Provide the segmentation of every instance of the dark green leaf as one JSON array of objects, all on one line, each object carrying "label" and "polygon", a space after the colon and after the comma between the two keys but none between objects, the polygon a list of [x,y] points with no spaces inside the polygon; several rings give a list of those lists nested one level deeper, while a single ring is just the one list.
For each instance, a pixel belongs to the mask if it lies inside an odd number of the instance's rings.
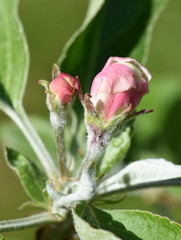
[{"label": "dark green leaf", "polygon": [[34,163],[21,154],[9,148],[8,148],[6,149],[8,162],[10,166],[14,169],[19,177],[22,184],[27,194],[34,200],[42,202],[46,200],[46,195],[42,192],[45,187],[46,178],[43,174],[36,166]]},{"label": "dark green leaf", "polygon": [[121,0],[93,0],[95,1],[90,0],[88,12],[85,20],[80,28],[72,37],[64,48],[62,55],[59,60],[59,64],[62,70],[74,76],[79,75],[83,89],[83,91],[88,91],[91,81],[96,73],[101,70],[107,59],[111,56],[133,56],[139,61],[143,60],[145,52],[149,44],[155,20],[158,17],[160,10],[167,1],[168,0]]}]

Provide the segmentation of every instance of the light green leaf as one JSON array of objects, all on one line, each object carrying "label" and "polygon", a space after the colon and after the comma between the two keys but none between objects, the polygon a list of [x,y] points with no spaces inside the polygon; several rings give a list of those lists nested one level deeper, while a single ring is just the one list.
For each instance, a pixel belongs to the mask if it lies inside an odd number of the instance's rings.
[{"label": "light green leaf", "polygon": [[18,4],[18,0],[0,0],[0,27],[1,31],[0,38],[0,63],[1,61],[0,68],[0,108],[3,110],[2,102],[13,107],[17,108],[21,103],[22,99],[27,78],[28,71],[29,67],[29,57],[27,45],[25,37],[22,26],[17,13]]},{"label": "light green leaf", "polygon": [[55,165],[44,146],[41,140],[34,129],[26,115],[22,107],[22,99],[26,82],[29,65],[29,58],[28,54],[27,45],[20,20],[19,21],[17,10],[18,4],[18,0],[0,0],[0,32],[1,30],[0,39],[0,96],[0,109],[6,113],[17,125],[21,130],[30,143],[45,170],[47,176],[53,179],[58,175],[58,169],[56,169]]},{"label": "light green leaf", "polygon": [[132,232],[142,239],[147,240],[180,240],[181,238],[181,226],[165,217],[162,217],[158,215],[153,214],[149,212],[137,210],[105,210],[105,212],[111,216],[113,221],[117,221],[123,223],[127,230],[128,230]]},{"label": "light green leaf", "polygon": [[82,25],[67,43],[58,62],[61,68],[66,72],[74,76],[78,75],[80,78],[82,86],[84,91],[88,91],[91,82],[96,73],[103,67],[108,57],[113,56],[134,56],[138,61],[142,61],[145,53],[149,45],[152,33],[153,26],[155,25],[155,20],[158,18],[160,11],[168,0],[150,0],[146,1],[140,0],[135,1],[131,0],[122,0],[124,1],[116,0],[90,0],[89,3],[88,13]]},{"label": "light green leaf", "polygon": [[[11,148],[16,149],[16,151],[21,152],[24,156],[25,154],[28,158],[32,159],[33,162],[37,162],[38,164],[37,158],[33,150],[24,136],[21,132],[15,125],[13,122],[9,121],[5,120],[7,121],[1,121],[0,128],[0,142],[4,144],[3,145],[8,147]],[[37,166],[41,167],[40,164]],[[33,118],[33,123],[35,122]]]},{"label": "light green leaf", "polygon": [[110,143],[106,149],[105,153],[99,165],[98,164],[97,177],[98,177],[105,174],[106,173],[115,166],[118,162],[122,161],[126,154],[129,148],[131,143],[131,139],[130,134],[131,130],[130,127],[127,127],[121,134],[113,138],[113,139]]},{"label": "light green leaf", "polygon": [[[85,154],[85,148],[86,143],[85,138],[86,138],[85,133],[85,126],[83,122],[78,126],[76,118],[76,114],[72,112],[67,121],[67,124],[65,128],[65,140],[67,152],[67,158],[69,165],[73,171],[72,176],[76,176],[76,174],[81,164],[82,157],[80,156]],[[30,146],[28,142],[22,134],[11,121],[3,121],[0,126],[0,139],[4,145],[17,150],[17,151],[22,153],[24,155],[28,156],[34,162],[42,169],[41,165],[40,165],[34,152]],[[47,149],[51,155],[58,169],[58,162],[56,153],[55,140],[52,128],[48,118],[42,117],[33,116],[30,118],[37,131],[44,143]]]},{"label": "light green leaf", "polygon": [[8,164],[9,162],[10,167],[14,169],[20,179],[21,182],[27,194],[34,200],[39,201],[41,202],[46,201],[46,195],[47,194],[43,193],[43,189],[45,188],[46,178],[43,174],[36,166],[35,164],[24,156],[13,150],[9,148],[6,149]]},{"label": "light green leaf", "polygon": [[163,159],[145,159],[147,160],[142,160],[134,162],[123,168],[120,172],[115,175],[104,181],[98,185],[97,190],[97,194],[108,194],[112,193],[125,191],[148,187],[155,186],[181,185],[181,165],[176,165]]},{"label": "light green leaf", "polygon": [[121,239],[115,236],[115,235],[108,231],[102,229],[98,229],[94,228],[88,223],[82,219],[78,216],[75,210],[72,210],[73,214],[74,224],[75,222],[75,228],[79,236],[80,240],[90,240],[94,239],[99,240],[119,240]]},{"label": "light green leaf", "polygon": [[0,240],[7,240],[1,236],[0,235]]},{"label": "light green leaf", "polygon": [[83,219],[89,223],[92,227],[95,227],[99,229],[106,230],[113,233],[114,234],[118,237],[123,240],[140,240],[140,238],[138,237],[130,231],[127,231],[127,230],[123,224],[117,221],[114,221],[111,216],[107,213],[99,209],[94,207],[93,205],[89,205],[83,206],[84,205],[79,205],[76,210],[76,211],[81,217]]}]

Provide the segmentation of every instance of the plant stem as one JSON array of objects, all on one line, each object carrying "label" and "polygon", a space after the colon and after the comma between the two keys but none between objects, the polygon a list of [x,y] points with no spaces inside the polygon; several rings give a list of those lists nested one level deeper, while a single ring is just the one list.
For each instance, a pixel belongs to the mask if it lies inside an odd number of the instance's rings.
[{"label": "plant stem", "polygon": [[85,159],[84,159],[78,182],[74,184],[77,188],[76,191],[64,196],[59,192],[56,190],[52,184],[47,183],[47,187],[46,187],[48,194],[52,200],[54,204],[55,213],[57,212],[58,214],[58,209],[65,208],[63,207],[68,208],[74,206],[78,203],[82,201],[89,201],[94,197],[95,193],[95,189],[96,185],[95,180],[96,164],[99,159],[102,155],[104,151],[104,147],[102,147],[102,141],[97,142],[93,141],[92,140],[90,145],[88,145],[88,150]]},{"label": "plant stem", "polygon": [[61,111],[50,111],[50,121],[53,128],[56,142],[57,154],[58,159],[59,163],[60,171],[60,176],[63,182],[63,179],[66,175],[67,171],[66,162],[65,145],[64,138],[64,130],[65,124],[66,122],[64,109],[61,109]]},{"label": "plant stem", "polygon": [[88,125],[87,126],[88,137],[87,142],[87,153],[82,163],[81,169],[79,175],[80,176],[82,172],[82,171],[86,171],[90,168],[92,164],[96,165],[98,161],[102,156],[109,141],[110,135],[105,132],[104,132],[100,129],[95,128]]},{"label": "plant stem", "polygon": [[32,216],[19,219],[16,219],[4,221],[0,221],[0,233],[5,232],[17,230],[23,229],[36,226],[39,225],[47,224],[48,223],[58,222],[61,220],[58,217],[47,212],[43,212],[45,213],[40,213]]},{"label": "plant stem", "polygon": [[57,150],[57,154],[59,163],[60,173],[61,179],[63,180],[66,175],[67,177],[67,168],[65,163],[66,163],[65,150],[64,133],[64,129],[62,127],[58,127],[60,128],[55,129],[55,134]]},{"label": "plant stem", "polygon": [[102,156],[109,141],[109,135],[105,132],[100,131],[102,130],[96,129],[88,128],[88,136],[87,149],[87,153],[83,161],[83,162],[79,176],[79,181],[73,183],[75,188],[76,186],[76,190],[72,190],[72,192],[71,193],[66,195],[62,195],[62,193],[57,191],[51,183],[47,183],[46,189],[54,205],[54,213],[58,213],[59,209],[64,208],[68,208],[74,206],[78,203],[82,201],[89,201],[94,197],[95,193],[96,181],[95,177],[96,169],[96,165],[98,161],[101,157]]}]

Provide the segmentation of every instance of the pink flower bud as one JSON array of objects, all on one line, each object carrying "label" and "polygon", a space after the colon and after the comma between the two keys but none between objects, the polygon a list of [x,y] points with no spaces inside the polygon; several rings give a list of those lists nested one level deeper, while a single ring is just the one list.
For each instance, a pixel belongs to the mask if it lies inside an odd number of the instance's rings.
[{"label": "pink flower bud", "polygon": [[91,101],[93,105],[99,116],[100,116],[106,121],[120,114],[127,114],[133,111],[140,101],[144,94],[148,93],[148,83],[151,78],[151,76],[147,69],[141,65],[135,60],[130,58],[110,57],[101,72],[97,74],[93,81],[90,93],[91,97]]},{"label": "pink flower bud", "polygon": [[64,105],[68,103],[71,103],[75,94],[75,91],[79,91],[80,88],[79,85],[78,79],[71,76],[65,73],[61,72],[58,76],[58,77],[52,80],[49,86],[49,90],[53,93],[55,94],[55,95],[59,100],[62,105]]}]

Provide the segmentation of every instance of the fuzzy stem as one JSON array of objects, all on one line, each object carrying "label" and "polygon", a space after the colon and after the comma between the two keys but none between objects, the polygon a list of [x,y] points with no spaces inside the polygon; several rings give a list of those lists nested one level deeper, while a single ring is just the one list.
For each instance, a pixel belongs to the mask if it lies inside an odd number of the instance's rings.
[{"label": "fuzzy stem", "polygon": [[59,218],[54,215],[51,214],[47,212],[42,213],[38,214],[32,216],[19,219],[16,219],[4,221],[0,221],[0,233],[5,232],[18,230],[33,227],[39,225],[47,224],[48,223],[59,222],[60,220]]},{"label": "fuzzy stem", "polygon": [[80,177],[82,172],[83,171],[87,171],[92,165],[96,165],[98,161],[102,156],[109,141],[110,137],[108,133],[106,132],[104,132],[100,129],[95,128],[88,125],[87,126],[88,137],[87,142],[87,153],[83,161],[79,175]]},{"label": "fuzzy stem", "polygon": [[66,166],[65,148],[64,133],[64,129],[61,127],[57,128],[59,129],[55,129],[55,134],[57,150],[57,155],[58,157],[60,172],[62,180],[66,175],[67,171]]},{"label": "fuzzy stem", "polygon": [[100,135],[96,131],[95,134],[91,135],[92,140],[88,139],[88,148],[87,153],[82,166],[79,178],[79,181],[75,184],[77,188],[75,191],[67,195],[62,195],[61,193],[57,192],[53,185],[49,184],[47,186],[47,191],[50,197],[54,203],[54,208],[56,213],[60,210],[57,210],[64,207],[67,208],[74,206],[78,203],[82,201],[89,201],[94,197],[96,184],[95,182],[96,164],[104,152],[107,141],[108,138],[101,134],[101,138]]},{"label": "fuzzy stem", "polygon": [[65,144],[64,139],[64,135],[65,117],[65,113],[63,108],[60,112],[50,111],[50,121],[53,128],[56,141],[57,155],[59,163],[60,171],[60,175],[63,182],[63,179],[66,175],[67,171],[66,164]]},{"label": "fuzzy stem", "polygon": [[68,208],[74,206],[78,203],[82,201],[89,201],[94,197],[95,193],[96,181],[95,182],[96,165],[98,161],[101,157],[102,156],[109,141],[110,137],[107,133],[108,132],[102,132],[101,130],[97,129],[90,128],[89,130],[88,128],[88,136],[87,153],[84,159],[79,176],[79,181],[75,182],[74,185],[77,188],[74,192],[72,188],[72,193],[71,193],[67,195],[63,195],[54,188],[54,186],[48,183],[46,188],[49,195],[53,202],[54,206],[54,213],[58,213],[59,209],[64,208]]},{"label": "fuzzy stem", "polygon": [[77,187],[76,191],[67,195],[63,195],[55,189],[53,185],[49,183],[48,182],[46,188],[48,193],[54,204],[54,213],[58,213],[60,208],[68,208],[74,206],[78,203],[82,201],[89,201],[94,196],[95,192],[95,164],[93,164],[97,161],[92,161],[92,155],[87,153],[86,157],[85,162],[89,163],[84,165],[86,166],[82,169],[80,179],[77,183],[73,184],[77,186]]}]

